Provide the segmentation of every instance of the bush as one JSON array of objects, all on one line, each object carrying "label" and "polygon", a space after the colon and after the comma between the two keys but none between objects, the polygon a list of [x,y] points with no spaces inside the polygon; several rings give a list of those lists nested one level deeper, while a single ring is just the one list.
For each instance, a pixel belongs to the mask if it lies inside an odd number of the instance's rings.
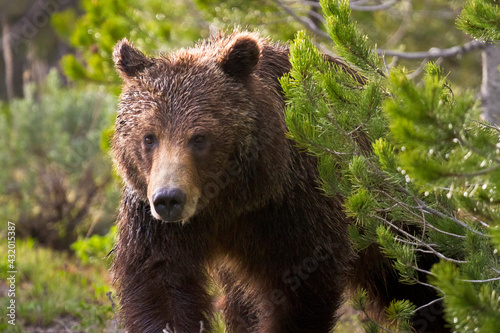
[{"label": "bush", "polygon": [[80,259],[83,264],[92,263],[97,263],[104,262],[103,258],[104,259],[110,258],[111,250],[114,243],[116,232],[116,226],[113,226],[107,234],[102,236],[100,235],[94,235],[91,237],[79,237],[78,240],[71,245],[72,250],[74,250],[76,256]]},{"label": "bush", "polygon": [[113,121],[115,106],[115,98],[96,89],[78,90],[61,87],[56,72],[52,72],[43,87],[27,87],[26,98],[12,101],[8,106],[4,106],[0,124],[0,160],[3,170],[0,176],[0,220],[17,222],[18,237],[34,237],[41,243],[58,249],[67,249],[77,238],[77,233],[105,233],[113,221],[118,198],[118,191],[112,173],[111,160],[101,148],[108,145],[103,134]]}]

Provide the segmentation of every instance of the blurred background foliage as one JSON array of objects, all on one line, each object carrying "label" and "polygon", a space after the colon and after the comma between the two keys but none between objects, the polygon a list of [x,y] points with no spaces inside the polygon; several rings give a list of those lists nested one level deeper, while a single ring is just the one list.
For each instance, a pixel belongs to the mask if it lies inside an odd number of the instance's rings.
[{"label": "blurred background foliage", "polygon": [[[109,153],[109,139],[112,132],[120,81],[113,68],[112,49],[118,40],[126,37],[149,56],[188,46],[218,30],[231,30],[236,26],[258,31],[273,40],[285,42],[294,39],[298,30],[308,28],[313,42],[322,52],[333,53],[332,42],[325,34],[324,21],[318,1],[284,0],[182,0],[174,1],[152,0],[114,0],[106,1],[84,0],[19,0],[14,2],[0,2],[1,35],[0,52],[0,160],[2,167],[0,178],[0,237],[5,237],[7,221],[15,222],[19,247],[18,261],[25,267],[18,277],[21,302],[27,307],[19,316],[21,326],[14,328],[5,323],[6,318],[0,318],[0,330],[22,331],[22,325],[52,329],[66,326],[80,330],[109,329],[113,303],[103,294],[110,289],[108,280],[95,277],[104,273],[109,261],[104,257],[111,250],[114,232],[112,228],[117,211],[121,183],[114,174]],[[408,52],[427,51],[432,48],[446,48],[467,43],[471,39],[455,27],[455,20],[467,0],[399,0],[381,10],[353,10],[353,18],[378,48]],[[477,93],[482,80],[480,51],[435,60],[442,66],[457,95],[466,90]],[[385,57],[387,67],[404,66],[416,83],[422,78],[424,59],[410,60],[399,57]],[[391,1],[350,1],[354,5],[377,6]],[[84,284],[97,292],[72,294],[69,289],[80,290]],[[48,287],[49,281],[68,288]],[[0,255],[6,259],[6,247],[0,247]],[[46,302],[39,301],[42,294]]]},{"label": "blurred background foliage", "polygon": [[111,160],[102,147],[107,145],[105,131],[114,120],[115,97],[90,86],[85,90],[62,87],[56,71],[51,71],[46,78],[45,84],[37,87],[30,85],[26,86],[25,98],[12,100],[4,109],[8,112],[0,124],[0,146],[0,161],[4,171],[0,175],[0,206],[0,219],[4,221],[16,221],[17,237],[34,237],[42,244],[60,250],[68,249],[76,239],[78,234],[106,233],[116,211],[117,197],[117,182],[113,180]]},{"label": "blurred background foliage", "polygon": [[202,32],[208,25],[201,19],[200,14],[193,4],[188,1],[165,1],[157,0],[135,1],[107,1],[99,2],[91,0],[82,0],[79,6],[83,12],[80,16],[78,10],[71,9],[55,14],[52,18],[52,24],[61,38],[78,51],[76,54],[69,54],[63,57],[61,63],[65,75],[75,81],[85,80],[100,83],[119,83],[112,61],[112,50],[117,41],[126,37],[141,49],[154,54],[173,48],[190,45],[194,41],[202,37]]}]

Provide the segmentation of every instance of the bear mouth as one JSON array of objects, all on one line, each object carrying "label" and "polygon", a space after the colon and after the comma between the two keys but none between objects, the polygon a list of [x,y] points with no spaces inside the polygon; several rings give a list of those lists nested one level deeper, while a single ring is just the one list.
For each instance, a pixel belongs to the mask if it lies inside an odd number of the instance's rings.
[{"label": "bear mouth", "polygon": [[163,223],[179,223],[184,224],[188,222],[192,216],[182,216],[178,218],[174,219],[170,218],[166,218],[160,215],[153,210],[151,210],[151,215],[157,220]]}]

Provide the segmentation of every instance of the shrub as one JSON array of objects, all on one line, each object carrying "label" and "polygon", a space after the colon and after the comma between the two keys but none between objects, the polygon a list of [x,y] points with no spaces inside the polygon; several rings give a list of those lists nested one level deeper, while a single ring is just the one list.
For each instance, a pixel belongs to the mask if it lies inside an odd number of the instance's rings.
[{"label": "shrub", "polygon": [[17,222],[18,237],[29,236],[37,239],[40,244],[60,249],[68,249],[70,244],[75,241],[79,232],[89,234],[96,232],[105,233],[113,221],[118,198],[116,186],[113,180],[111,160],[101,148],[107,140],[103,135],[113,119],[115,106],[114,97],[95,89],[79,90],[61,87],[56,72],[52,72],[42,87],[27,86],[26,98],[12,101],[0,116],[0,161],[3,170],[0,176],[0,220]]}]

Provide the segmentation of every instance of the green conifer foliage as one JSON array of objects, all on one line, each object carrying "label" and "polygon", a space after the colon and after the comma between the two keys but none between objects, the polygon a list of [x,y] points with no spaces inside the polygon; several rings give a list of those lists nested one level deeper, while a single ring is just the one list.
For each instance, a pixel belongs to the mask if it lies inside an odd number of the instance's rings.
[{"label": "green conifer foliage", "polygon": [[[383,61],[372,51],[374,47],[351,20],[348,0],[323,0],[322,5],[329,34],[335,42],[335,52],[357,68],[364,79],[353,77],[341,66],[331,64],[314,46],[304,32],[299,33],[290,47],[292,71],[280,81],[288,100],[286,116],[290,137],[297,141],[299,147],[318,156],[321,181],[326,195],[343,195],[345,212],[356,222],[349,230],[355,247],[362,250],[376,242],[387,257],[391,258],[402,282],[429,284],[443,297],[446,319],[456,332],[493,332],[500,321],[500,268],[497,251],[500,246],[499,216],[500,155],[500,129],[482,121],[480,117],[480,108],[472,93],[454,94],[442,70],[434,64],[427,64],[422,82],[412,82],[401,67],[386,72]],[[410,332],[409,320],[416,307],[406,300],[393,300],[386,312],[388,321],[383,325],[372,320],[365,327],[367,332],[375,332],[381,329],[398,332]],[[417,265],[420,253],[432,253],[441,260],[428,272]],[[363,290],[353,301],[358,310],[365,311],[369,299]]]},{"label": "green conifer foliage", "polygon": [[498,42],[500,39],[500,11],[498,0],[468,0],[464,5],[461,15],[457,20],[457,26],[465,32],[474,36],[475,38],[489,40]]},{"label": "green conifer foliage", "polygon": [[57,13],[52,18],[52,23],[58,33],[78,50],[77,55],[71,54],[66,56],[62,59],[61,64],[65,75],[71,79],[97,83],[115,83],[118,88],[119,79],[115,72],[112,57],[112,51],[115,44],[123,38],[129,38],[140,49],[151,52],[165,51],[171,47],[184,46],[201,37],[202,22],[196,20],[196,15],[188,15],[192,11],[196,11],[185,1],[139,0],[113,1],[104,1],[82,0],[81,4],[85,12],[81,17],[73,10]]}]

